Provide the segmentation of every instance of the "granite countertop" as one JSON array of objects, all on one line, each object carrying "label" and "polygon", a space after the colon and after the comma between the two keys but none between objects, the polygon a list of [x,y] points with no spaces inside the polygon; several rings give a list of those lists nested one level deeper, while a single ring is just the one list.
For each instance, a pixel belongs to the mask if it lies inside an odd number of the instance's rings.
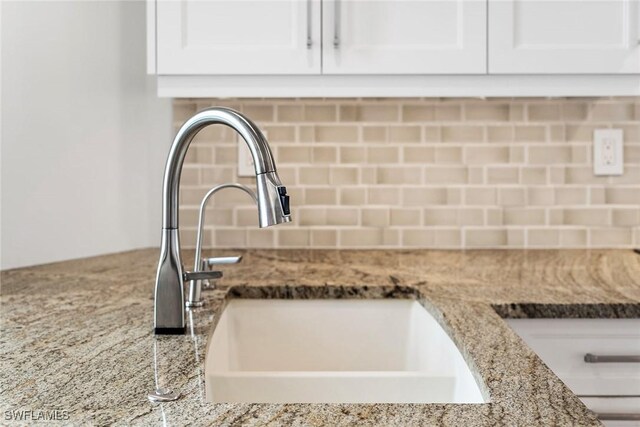
[{"label": "granite countertop", "polygon": [[[1,272],[0,310],[0,406],[2,421],[13,425],[5,411],[63,411],[64,424],[209,425],[487,425],[600,425],[596,418],[526,346],[501,318],[506,317],[640,317],[640,255],[629,250],[453,251],[380,251],[282,250],[217,251],[215,255],[245,254],[242,264],[225,268],[217,290],[205,291],[206,306],[190,313],[189,325],[192,335],[155,337],[152,332],[153,286],[158,250],[150,249]],[[416,298],[441,322],[461,350],[491,403],[483,404],[213,404],[204,401],[204,357],[207,338],[226,298]],[[181,400],[159,405],[148,402],[147,394],[155,388],[155,375],[160,383],[181,393]],[[193,253],[185,253],[185,265],[189,265]]]}]

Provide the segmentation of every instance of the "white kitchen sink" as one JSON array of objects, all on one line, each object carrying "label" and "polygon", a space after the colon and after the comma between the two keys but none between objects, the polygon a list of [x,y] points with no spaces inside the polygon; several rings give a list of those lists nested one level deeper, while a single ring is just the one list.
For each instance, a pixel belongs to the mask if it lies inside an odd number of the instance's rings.
[{"label": "white kitchen sink", "polygon": [[362,300],[312,300],[232,299],[226,306],[209,343],[205,367],[207,399],[212,402],[283,403],[486,403],[477,384],[459,351],[437,321],[417,301],[392,299]]}]

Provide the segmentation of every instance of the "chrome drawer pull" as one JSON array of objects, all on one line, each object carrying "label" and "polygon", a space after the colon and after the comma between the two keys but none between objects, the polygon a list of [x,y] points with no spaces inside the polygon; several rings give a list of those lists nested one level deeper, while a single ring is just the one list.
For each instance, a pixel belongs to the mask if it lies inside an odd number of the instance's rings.
[{"label": "chrome drawer pull", "polygon": [[596,413],[597,417],[601,420],[618,421],[635,421],[640,420],[640,413]]},{"label": "chrome drawer pull", "polygon": [[640,363],[640,355],[598,355],[587,353],[584,357],[584,361],[587,363]]},{"label": "chrome drawer pull", "polygon": [[334,49],[339,49],[341,41],[340,38],[341,11],[340,0],[334,0],[334,34],[333,43]]},{"label": "chrome drawer pull", "polygon": [[312,0],[307,0],[307,34],[306,45],[307,49],[311,49],[313,45],[312,34]]}]

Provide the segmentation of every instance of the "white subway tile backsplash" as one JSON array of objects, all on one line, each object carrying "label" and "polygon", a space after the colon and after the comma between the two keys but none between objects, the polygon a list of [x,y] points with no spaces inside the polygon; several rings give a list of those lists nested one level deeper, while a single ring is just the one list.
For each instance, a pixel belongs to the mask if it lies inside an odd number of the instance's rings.
[{"label": "white subway tile backsplash", "polygon": [[[266,131],[276,159],[279,174],[292,197],[293,223],[267,229],[258,229],[256,209],[245,194],[226,190],[215,197],[207,211],[204,247],[363,248],[539,248],[640,247],[640,98],[491,99],[210,99],[182,99],[174,101],[174,123],[176,127],[198,110],[216,104],[241,110]],[[180,225],[183,246],[194,246],[198,204],[208,189],[223,182],[239,182],[254,186],[254,178],[237,178],[237,136],[226,126],[210,126],[198,134],[187,155],[181,181]],[[625,175],[616,177],[594,177],[591,161],[593,131],[598,128],[623,128],[625,143]]]}]

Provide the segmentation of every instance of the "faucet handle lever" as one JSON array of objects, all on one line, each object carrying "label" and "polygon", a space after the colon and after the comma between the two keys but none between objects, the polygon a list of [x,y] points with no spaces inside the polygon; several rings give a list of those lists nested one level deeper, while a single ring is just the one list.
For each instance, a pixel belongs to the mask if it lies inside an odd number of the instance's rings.
[{"label": "faucet handle lever", "polygon": [[231,256],[229,257],[217,257],[205,258],[203,261],[203,265],[212,266],[217,265],[232,264],[236,264],[242,261],[242,256]]},{"label": "faucet handle lever", "polygon": [[220,271],[200,271],[196,272],[184,272],[183,275],[184,281],[205,280],[222,278],[224,274]]}]

